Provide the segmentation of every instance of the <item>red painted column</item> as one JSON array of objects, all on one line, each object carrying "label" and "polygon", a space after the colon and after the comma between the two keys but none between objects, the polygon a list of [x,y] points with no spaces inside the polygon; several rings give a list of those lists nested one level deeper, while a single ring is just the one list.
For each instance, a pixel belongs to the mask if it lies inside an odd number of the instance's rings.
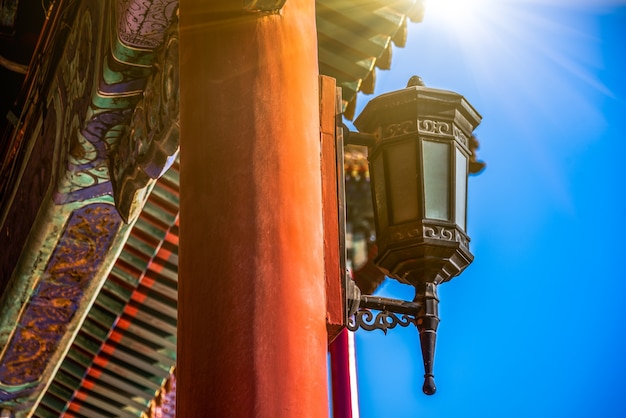
[{"label": "red painted column", "polygon": [[178,417],[322,417],[328,415],[325,311],[321,201],[317,52],[314,0],[288,0],[280,13],[265,15],[241,10],[242,1],[180,0],[180,56],[181,190],[177,396]]}]

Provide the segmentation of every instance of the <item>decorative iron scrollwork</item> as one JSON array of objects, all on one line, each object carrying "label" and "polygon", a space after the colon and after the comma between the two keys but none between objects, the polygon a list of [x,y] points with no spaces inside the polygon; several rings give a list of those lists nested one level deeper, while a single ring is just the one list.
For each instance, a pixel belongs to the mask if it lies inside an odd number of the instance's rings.
[{"label": "decorative iron scrollwork", "polygon": [[423,226],[424,237],[429,238],[435,238],[437,239],[453,241],[455,237],[455,234],[453,229],[442,227],[444,226]]},{"label": "decorative iron scrollwork", "polygon": [[[387,330],[395,328],[397,326],[406,327],[412,324],[417,324],[416,319],[421,307],[421,303],[411,302],[369,295],[362,295],[359,289],[352,280],[348,279],[346,285],[346,292],[348,296],[348,315],[347,328],[352,331],[356,331],[360,328],[369,331],[380,329],[386,334]],[[371,309],[379,312],[374,316]]]},{"label": "decorative iron scrollwork", "polygon": [[455,126],[453,128],[453,136],[463,144],[463,145],[468,146],[469,141],[468,140],[467,136],[459,129]]},{"label": "decorative iron scrollwork", "polygon": [[348,319],[347,328],[352,331],[355,331],[361,328],[367,331],[371,331],[379,329],[386,334],[387,330],[395,328],[397,326],[406,327],[411,324],[415,324],[415,318],[407,314],[396,315],[396,313],[384,310],[385,311],[379,311],[375,316],[370,309],[361,309]]},{"label": "decorative iron scrollwork", "polygon": [[415,125],[415,121],[411,120],[407,120],[399,123],[391,124],[385,127],[385,138],[392,138],[398,136],[404,135],[412,132],[416,130]]},{"label": "decorative iron scrollwork", "polygon": [[[429,396],[436,392],[433,369],[436,333],[439,322],[438,311],[438,304],[439,300],[435,283],[429,282],[419,282],[414,284],[416,295],[412,302],[370,295],[363,295],[349,278],[346,286],[348,315],[347,328],[351,331],[356,331],[360,328],[369,331],[378,329],[386,333],[397,326],[406,327],[413,323],[418,330],[424,365],[424,377],[423,392]],[[371,310],[375,310],[379,312],[375,316]]]},{"label": "decorative iron scrollwork", "polygon": [[427,119],[419,120],[418,131],[421,133],[433,134],[438,135],[444,135],[449,134],[450,130],[450,124],[445,122]]}]

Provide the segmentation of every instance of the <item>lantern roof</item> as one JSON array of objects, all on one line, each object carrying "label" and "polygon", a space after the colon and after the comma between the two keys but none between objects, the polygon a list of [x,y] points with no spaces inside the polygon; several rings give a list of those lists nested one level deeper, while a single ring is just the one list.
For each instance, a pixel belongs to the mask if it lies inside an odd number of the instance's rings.
[{"label": "lantern roof", "polygon": [[474,107],[461,95],[452,91],[421,86],[412,86],[402,89],[382,94],[369,101],[361,113],[353,123],[361,132],[373,133],[384,122],[405,120],[416,120],[426,118],[439,118],[447,120],[458,120],[462,125],[466,125],[468,135],[480,122],[482,117]]}]

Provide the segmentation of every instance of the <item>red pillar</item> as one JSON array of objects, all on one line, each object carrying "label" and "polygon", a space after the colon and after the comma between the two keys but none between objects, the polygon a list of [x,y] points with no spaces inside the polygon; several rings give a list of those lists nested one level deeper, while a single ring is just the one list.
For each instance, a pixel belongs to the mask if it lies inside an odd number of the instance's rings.
[{"label": "red pillar", "polygon": [[178,417],[320,417],[328,415],[326,359],[326,338],[321,201],[317,52],[314,0],[288,0],[279,14],[242,13],[240,1],[180,0],[180,53],[181,193],[177,391]]}]

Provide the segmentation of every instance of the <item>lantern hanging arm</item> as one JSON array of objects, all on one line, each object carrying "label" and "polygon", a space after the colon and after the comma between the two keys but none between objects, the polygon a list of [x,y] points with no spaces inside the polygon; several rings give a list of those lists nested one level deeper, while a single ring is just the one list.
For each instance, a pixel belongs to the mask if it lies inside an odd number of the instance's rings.
[{"label": "lantern hanging arm", "polygon": [[369,147],[374,147],[376,139],[376,135],[368,133],[363,133],[356,131],[351,131],[348,126],[344,123],[342,123],[343,135],[343,139],[344,145],[355,145]]},{"label": "lantern hanging arm", "polygon": [[[347,328],[352,331],[356,331],[360,328],[367,331],[380,330],[386,333],[397,326],[406,327],[413,323],[417,328],[419,333],[425,374],[422,391],[429,396],[436,392],[433,369],[436,337],[436,333],[439,322],[438,311],[438,298],[435,283],[426,283],[422,286],[416,287],[416,294],[413,302],[370,295],[363,295],[352,279],[347,278],[348,310],[349,308]],[[379,311],[375,316],[371,310]]]}]

